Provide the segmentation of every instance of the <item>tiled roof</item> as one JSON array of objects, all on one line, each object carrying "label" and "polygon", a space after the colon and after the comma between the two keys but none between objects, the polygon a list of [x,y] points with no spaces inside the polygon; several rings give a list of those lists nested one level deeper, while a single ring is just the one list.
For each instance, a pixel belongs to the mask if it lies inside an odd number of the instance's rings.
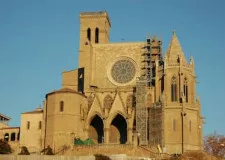
[{"label": "tiled roof", "polygon": [[57,93],[73,93],[86,97],[85,95],[72,89],[68,88],[62,88],[62,89],[51,92],[47,94],[46,93],[46,97],[49,95]]},{"label": "tiled roof", "polygon": [[12,119],[11,118],[7,116],[0,113],[0,117],[2,117],[8,120]]},{"label": "tiled roof", "polygon": [[43,109],[39,109],[37,110],[26,112],[21,113],[23,114],[32,114],[43,113]]}]

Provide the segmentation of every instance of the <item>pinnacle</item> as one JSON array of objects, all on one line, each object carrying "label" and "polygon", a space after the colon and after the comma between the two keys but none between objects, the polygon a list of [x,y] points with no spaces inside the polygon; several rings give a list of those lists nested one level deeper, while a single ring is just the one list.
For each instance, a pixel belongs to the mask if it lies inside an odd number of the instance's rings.
[{"label": "pinnacle", "polygon": [[169,46],[167,50],[166,55],[168,58],[168,62],[171,63],[177,63],[177,61],[178,57],[182,59],[184,63],[185,62],[186,64],[186,59],[183,52],[182,48],[177,37],[176,32],[177,31],[173,30],[172,38],[170,42]]}]

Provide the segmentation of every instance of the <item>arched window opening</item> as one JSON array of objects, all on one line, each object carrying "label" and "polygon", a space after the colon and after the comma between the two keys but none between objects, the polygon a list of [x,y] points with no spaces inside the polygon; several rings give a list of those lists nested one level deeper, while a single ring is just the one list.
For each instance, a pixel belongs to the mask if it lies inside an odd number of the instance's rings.
[{"label": "arched window opening", "polygon": [[177,120],[173,119],[173,131],[176,131],[176,121]]},{"label": "arched window opening", "polygon": [[187,78],[185,76],[184,83],[184,94],[186,102],[187,104],[188,102],[188,85]]},{"label": "arched window opening", "polygon": [[95,31],[95,43],[99,43],[99,28],[96,28]]},{"label": "arched window opening", "polygon": [[87,37],[90,42],[91,40],[91,29],[89,27],[87,30]]},{"label": "arched window opening", "polygon": [[64,101],[60,101],[60,112],[63,112],[64,110]]},{"label": "arched window opening", "polygon": [[192,124],[190,119],[189,124],[189,130],[191,133],[192,128]]},{"label": "arched window opening", "polygon": [[38,129],[41,129],[42,127],[42,122],[40,121],[39,120]]},{"label": "arched window opening", "polygon": [[5,133],[4,138],[5,141],[9,141],[9,133]]},{"label": "arched window opening", "polygon": [[27,121],[27,130],[31,129],[30,128],[30,121]]},{"label": "arched window opening", "polygon": [[11,141],[15,141],[15,135],[17,135],[13,132],[12,134],[11,132]]},{"label": "arched window opening", "polygon": [[175,76],[173,76],[171,82],[171,101],[173,102],[177,101],[177,81]]}]

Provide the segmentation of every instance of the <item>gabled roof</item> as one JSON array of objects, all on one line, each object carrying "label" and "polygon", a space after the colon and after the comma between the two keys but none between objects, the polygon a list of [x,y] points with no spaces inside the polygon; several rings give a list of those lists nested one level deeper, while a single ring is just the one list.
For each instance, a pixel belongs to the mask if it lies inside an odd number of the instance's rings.
[{"label": "gabled roof", "polygon": [[173,63],[171,64],[177,63],[178,59],[178,57],[181,58],[184,63],[187,63],[186,59],[184,55],[183,51],[178,39],[175,31],[173,31],[172,39],[171,40],[168,48],[166,52],[166,55],[165,55],[168,60],[168,63]]}]

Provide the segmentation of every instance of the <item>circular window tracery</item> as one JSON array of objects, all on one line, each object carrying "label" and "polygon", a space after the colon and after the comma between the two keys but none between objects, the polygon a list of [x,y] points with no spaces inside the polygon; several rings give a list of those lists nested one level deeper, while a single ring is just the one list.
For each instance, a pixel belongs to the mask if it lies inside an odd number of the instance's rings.
[{"label": "circular window tracery", "polygon": [[131,82],[135,77],[137,70],[137,68],[135,63],[131,58],[125,57],[123,57],[118,60],[116,60],[113,64],[110,69],[110,75],[112,82],[118,85],[126,85],[126,84]]}]

